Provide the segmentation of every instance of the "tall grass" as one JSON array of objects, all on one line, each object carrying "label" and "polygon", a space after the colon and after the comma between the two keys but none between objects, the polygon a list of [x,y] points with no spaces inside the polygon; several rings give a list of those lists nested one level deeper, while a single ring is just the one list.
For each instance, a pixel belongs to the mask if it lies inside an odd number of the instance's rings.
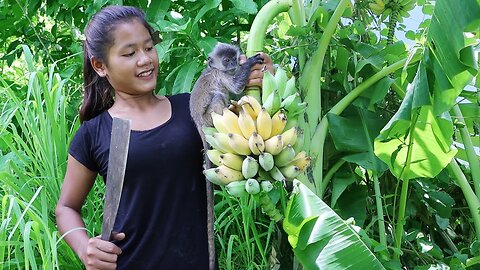
[{"label": "tall grass", "polygon": [[55,223],[54,210],[60,191],[66,166],[68,144],[77,125],[75,119],[68,119],[67,112],[77,89],[67,87],[71,81],[61,78],[55,71],[55,63],[47,70],[37,67],[29,48],[24,45],[23,50],[27,69],[23,75],[28,77],[28,84],[25,98],[20,98],[19,90],[0,77],[0,93],[4,95],[0,118],[0,159],[3,163],[0,167],[1,198],[0,250],[0,269],[82,269],[79,260],[60,238]]}]

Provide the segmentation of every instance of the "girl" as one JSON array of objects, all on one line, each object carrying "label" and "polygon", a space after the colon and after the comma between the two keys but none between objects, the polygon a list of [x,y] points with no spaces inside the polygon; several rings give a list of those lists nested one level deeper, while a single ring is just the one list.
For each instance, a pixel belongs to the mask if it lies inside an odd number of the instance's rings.
[{"label": "girl", "polygon": [[[181,94],[167,97],[154,95],[159,67],[158,57],[152,38],[153,29],[146,23],[144,12],[134,7],[120,6],[111,6],[103,9],[92,18],[85,30],[84,57],[84,101],[80,110],[81,125],[70,144],[67,169],[56,211],[57,221],[60,233],[67,233],[65,239],[88,269],[140,269],[144,270],[163,269],[208,269],[209,256],[207,245],[207,213],[205,179],[202,173],[202,143],[189,112],[189,94]],[[71,230],[85,227],[81,215],[81,208],[99,173],[106,180],[112,117],[130,119],[132,128],[122,196],[114,227],[113,242],[103,241],[97,237],[89,237],[85,230]],[[253,66],[249,85],[261,85],[262,69],[274,70],[269,56],[264,55],[265,65]]]}]

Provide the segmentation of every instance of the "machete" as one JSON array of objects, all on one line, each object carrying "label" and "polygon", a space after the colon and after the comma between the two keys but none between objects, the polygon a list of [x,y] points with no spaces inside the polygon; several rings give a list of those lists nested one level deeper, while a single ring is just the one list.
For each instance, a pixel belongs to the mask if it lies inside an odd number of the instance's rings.
[{"label": "machete", "polygon": [[130,136],[130,120],[123,119],[114,117],[113,119],[109,153],[104,206],[101,240],[112,241],[112,232],[118,209],[121,196],[127,160]]}]

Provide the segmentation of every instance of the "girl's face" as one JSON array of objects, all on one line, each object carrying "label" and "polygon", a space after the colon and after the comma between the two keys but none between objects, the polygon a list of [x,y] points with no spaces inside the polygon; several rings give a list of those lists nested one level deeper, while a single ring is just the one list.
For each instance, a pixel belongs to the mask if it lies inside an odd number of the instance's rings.
[{"label": "girl's face", "polygon": [[107,64],[101,62],[103,74],[108,80],[116,92],[120,92],[132,95],[141,95],[149,93],[155,89],[159,64],[157,52],[155,48],[150,34],[143,24],[137,20],[123,22],[116,26],[112,34],[114,39],[114,43],[109,49],[107,53]]}]

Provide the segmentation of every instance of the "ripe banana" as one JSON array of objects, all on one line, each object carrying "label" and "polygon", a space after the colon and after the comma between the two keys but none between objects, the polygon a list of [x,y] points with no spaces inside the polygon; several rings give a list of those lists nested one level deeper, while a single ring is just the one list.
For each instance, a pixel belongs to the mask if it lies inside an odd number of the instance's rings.
[{"label": "ripe banana", "polygon": [[258,115],[261,110],[261,105],[257,99],[251,96],[247,96],[249,95],[245,96],[242,96],[238,103],[254,120],[256,119]]},{"label": "ripe banana", "polygon": [[221,165],[220,161],[220,157],[223,153],[217,149],[210,149],[209,151],[208,149],[206,153],[208,158],[214,165],[218,166]]},{"label": "ripe banana", "polygon": [[272,117],[272,127],[271,136],[274,136],[280,134],[284,129],[287,123],[287,117],[284,110],[283,109],[279,109]]},{"label": "ripe banana", "polygon": [[243,137],[242,135],[234,133],[229,133],[227,136],[229,145],[233,151],[229,151],[235,153],[236,153],[240,155],[247,155],[251,154],[251,151],[249,147],[248,140]]},{"label": "ripe banana", "polygon": [[260,184],[262,191],[267,192],[267,193],[271,191],[273,188],[273,186],[271,182],[269,181],[263,180],[265,181],[261,181]]},{"label": "ripe banana", "polygon": [[213,122],[214,127],[221,133],[228,133],[228,130],[225,123],[224,123],[222,115],[216,113],[212,111],[211,113],[211,117]]},{"label": "ripe banana", "polygon": [[293,145],[288,144],[278,155],[274,156],[274,162],[276,166],[281,167],[285,166],[291,162],[296,157],[295,152],[292,146]]},{"label": "ripe banana", "polygon": [[233,153],[235,152],[233,148],[230,145],[230,139],[227,133],[222,133],[218,132],[220,133],[214,133],[213,136],[215,143],[218,146],[216,147],[212,145],[215,148],[225,153],[229,152]]},{"label": "ripe banana", "polygon": [[254,155],[258,155],[262,152],[264,151],[265,147],[263,138],[255,132],[250,136],[250,137],[248,141],[250,150],[251,150]]},{"label": "ripe banana", "polygon": [[297,166],[293,165],[288,165],[284,167],[280,167],[279,169],[281,172],[287,179],[292,180],[297,176],[299,175],[301,171]]},{"label": "ripe banana", "polygon": [[248,156],[243,160],[241,170],[243,175],[245,179],[253,178],[257,173],[259,168],[259,164],[257,160],[254,158],[250,156]]},{"label": "ripe banana", "polygon": [[259,163],[262,168],[266,171],[270,171],[274,166],[274,160],[273,155],[267,152],[262,152],[264,153],[260,153],[259,158]]},{"label": "ripe banana", "polygon": [[265,140],[271,137],[272,125],[272,120],[270,115],[266,110],[265,108],[262,108],[260,112],[257,117],[256,121],[257,133]]},{"label": "ripe banana", "polygon": [[242,169],[242,165],[243,159],[242,157],[236,154],[232,153],[225,153],[220,155],[219,160],[220,165],[222,165],[222,164],[228,167],[239,171]]},{"label": "ripe banana", "polygon": [[255,179],[251,178],[247,180],[246,181],[244,188],[245,189],[247,193],[254,195],[260,192],[260,185],[258,181]]},{"label": "ripe banana", "polygon": [[301,151],[297,153],[297,154],[289,164],[289,165],[293,165],[298,167],[301,171],[304,171],[310,164],[311,158],[307,156],[305,151]]},{"label": "ripe banana", "polygon": [[282,138],[285,145],[295,145],[298,135],[298,128],[294,126],[282,133]]},{"label": "ripe banana", "polygon": [[275,155],[279,154],[282,150],[284,145],[283,142],[282,135],[276,135],[267,140],[265,140],[265,151],[273,155]]},{"label": "ripe banana", "polygon": [[242,134],[241,130],[239,126],[238,120],[238,116],[233,112],[227,108],[224,108],[223,111],[223,115],[222,115],[225,126],[229,133],[231,133]]},{"label": "ripe banana", "polygon": [[230,183],[225,186],[226,189],[229,194],[235,197],[241,197],[248,194],[245,189],[246,180],[242,180],[240,181],[235,181]]},{"label": "ripe banana", "polygon": [[237,181],[244,180],[242,173],[240,171],[232,169],[224,165],[217,166],[219,167],[214,168],[217,174],[225,185],[232,182]]},{"label": "ripe banana", "polygon": [[253,133],[256,132],[255,122],[251,116],[246,112],[242,109],[239,113],[238,120],[238,125],[241,131],[241,135],[242,133],[245,138],[250,138]]}]

